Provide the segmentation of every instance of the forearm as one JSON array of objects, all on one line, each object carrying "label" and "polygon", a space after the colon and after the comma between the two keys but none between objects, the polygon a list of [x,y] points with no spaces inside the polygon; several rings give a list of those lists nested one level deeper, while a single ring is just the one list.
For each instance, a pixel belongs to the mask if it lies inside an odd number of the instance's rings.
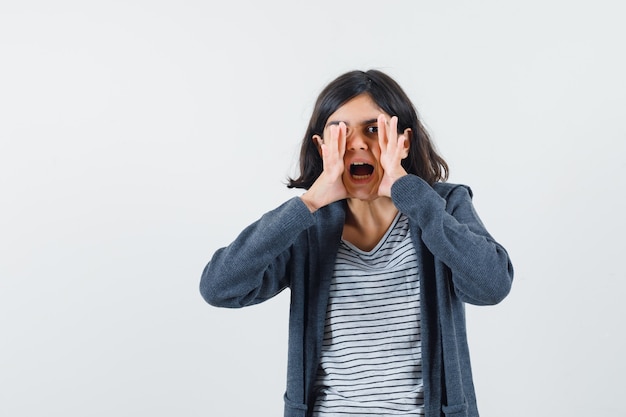
[{"label": "forearm", "polygon": [[314,223],[314,217],[300,198],[293,198],[277,208],[265,214],[257,221],[249,226],[229,245],[216,251],[202,273],[200,284],[200,291],[205,300],[210,304],[223,307],[240,307],[261,302],[281,291],[288,283],[286,269],[290,256],[290,248],[300,233]]},{"label": "forearm", "polygon": [[464,301],[476,304],[494,304],[502,300],[509,292],[513,276],[513,269],[508,255],[505,249],[491,237],[474,210],[469,192],[465,187],[460,186],[451,191],[447,201],[438,194],[435,190],[422,180],[414,176],[408,176],[396,182],[392,188],[392,198],[397,207],[416,223],[421,231],[421,239],[437,260],[442,262],[451,270],[453,284],[456,292]]}]

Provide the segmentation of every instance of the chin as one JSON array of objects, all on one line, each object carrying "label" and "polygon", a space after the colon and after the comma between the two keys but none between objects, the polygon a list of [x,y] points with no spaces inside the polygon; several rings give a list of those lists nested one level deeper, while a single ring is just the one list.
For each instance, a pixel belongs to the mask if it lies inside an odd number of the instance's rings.
[{"label": "chin", "polygon": [[378,191],[381,180],[377,175],[373,175],[366,179],[355,179],[350,176],[343,176],[343,183],[350,198],[366,201],[372,201],[378,198]]},{"label": "chin", "polygon": [[359,190],[351,190],[353,191],[348,193],[351,199],[356,199],[364,201],[372,201],[380,197],[378,196],[378,192]]}]

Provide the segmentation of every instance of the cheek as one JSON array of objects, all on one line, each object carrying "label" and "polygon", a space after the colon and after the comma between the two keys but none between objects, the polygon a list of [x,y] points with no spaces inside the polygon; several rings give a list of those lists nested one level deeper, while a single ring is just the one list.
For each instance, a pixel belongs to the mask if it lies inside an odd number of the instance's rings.
[{"label": "cheek", "polygon": [[378,144],[378,143],[375,144],[371,146],[371,151],[373,155],[376,160],[380,165],[381,151],[381,150]]}]

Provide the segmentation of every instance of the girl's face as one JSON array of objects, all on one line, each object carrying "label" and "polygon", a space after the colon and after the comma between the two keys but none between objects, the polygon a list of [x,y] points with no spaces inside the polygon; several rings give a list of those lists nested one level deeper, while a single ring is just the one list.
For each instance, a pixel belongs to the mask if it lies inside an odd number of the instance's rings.
[{"label": "girl's face", "polygon": [[386,119],[391,118],[366,94],[361,94],[347,102],[330,115],[324,129],[324,136],[329,137],[329,126],[344,122],[346,126],[346,146],[344,158],[344,172],[342,177],[344,186],[349,196],[363,200],[372,200],[378,198],[378,189],[384,174],[380,161],[380,148],[378,138],[378,130],[377,119],[380,114],[384,114]]}]

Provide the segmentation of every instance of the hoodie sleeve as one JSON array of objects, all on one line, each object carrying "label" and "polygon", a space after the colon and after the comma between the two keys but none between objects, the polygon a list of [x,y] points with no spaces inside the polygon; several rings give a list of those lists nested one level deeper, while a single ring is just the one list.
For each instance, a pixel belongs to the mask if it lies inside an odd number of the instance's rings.
[{"label": "hoodie sleeve", "polygon": [[204,269],[200,280],[200,292],[207,303],[220,307],[236,308],[259,303],[273,297],[289,285],[288,266],[292,245],[300,234],[314,223],[314,217],[299,197],[294,197],[275,209],[265,214],[258,220],[243,230],[231,244],[216,251]]},{"label": "hoodie sleeve", "polygon": [[465,302],[478,305],[496,304],[506,297],[510,290],[513,278],[513,268],[506,250],[492,238],[479,218],[473,206],[470,188],[460,185],[445,184],[449,188],[443,197],[422,179],[413,175],[407,175],[394,183],[391,191],[393,203],[422,231],[421,238],[427,248],[434,256],[436,261],[444,263],[451,270],[452,284],[459,298]]}]

